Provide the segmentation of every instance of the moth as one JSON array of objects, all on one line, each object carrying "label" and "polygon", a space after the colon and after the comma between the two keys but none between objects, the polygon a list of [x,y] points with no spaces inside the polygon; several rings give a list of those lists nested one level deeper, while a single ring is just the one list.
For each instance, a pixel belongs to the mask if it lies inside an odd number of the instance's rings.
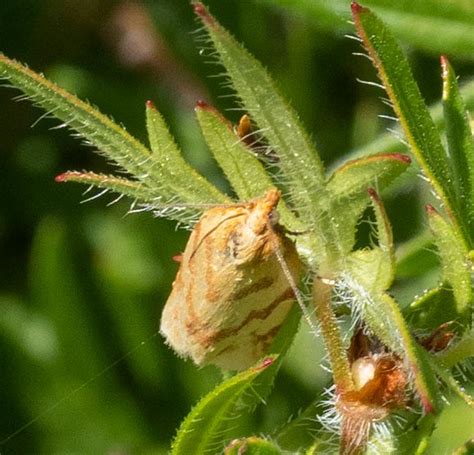
[{"label": "moth", "polygon": [[295,246],[284,234],[283,228],[278,223],[276,208],[280,198],[280,191],[272,187],[264,196],[245,203],[213,208],[206,211],[194,228],[186,245],[172,290],[163,311],[160,330],[171,347],[182,357],[189,357],[198,365],[214,364],[225,370],[241,370],[249,367],[261,358],[266,352],[293,305],[295,296],[294,283],[298,281],[302,268]]}]

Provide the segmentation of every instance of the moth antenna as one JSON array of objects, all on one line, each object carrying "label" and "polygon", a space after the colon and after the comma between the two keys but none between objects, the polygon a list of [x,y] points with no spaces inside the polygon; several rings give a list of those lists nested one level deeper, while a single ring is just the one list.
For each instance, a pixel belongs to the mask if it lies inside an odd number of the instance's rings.
[{"label": "moth antenna", "polygon": [[313,334],[317,334],[317,330],[315,325],[311,319],[311,316],[309,312],[304,303],[304,299],[301,292],[298,287],[291,273],[287,263],[283,255],[279,246],[276,246],[275,250],[275,254],[284,274],[290,285],[295,296],[297,302],[303,314],[303,315]]},{"label": "moth antenna", "polygon": [[190,256],[189,261],[193,258],[195,254],[202,244],[206,238],[210,235],[225,222],[231,219],[236,218],[242,216],[244,216],[244,213],[238,213],[227,217],[220,221],[207,232],[203,235],[198,244]]}]

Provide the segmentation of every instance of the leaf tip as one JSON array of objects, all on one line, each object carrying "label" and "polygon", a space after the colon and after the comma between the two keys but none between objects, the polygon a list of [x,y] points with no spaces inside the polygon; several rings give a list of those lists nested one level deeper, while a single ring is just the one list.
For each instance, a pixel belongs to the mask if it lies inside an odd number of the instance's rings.
[{"label": "leaf tip", "polygon": [[193,5],[194,11],[203,21],[209,25],[213,25],[214,21],[212,17],[209,13],[204,5],[200,2],[195,2]]},{"label": "leaf tip", "polygon": [[196,109],[209,109],[210,106],[209,105],[206,101],[202,100],[198,100],[196,103]]},{"label": "leaf tip", "polygon": [[60,183],[67,181],[69,173],[70,172],[65,172],[58,175],[54,178],[55,182]]},{"label": "leaf tip", "polygon": [[363,7],[357,2],[353,1],[351,4],[351,9],[352,13],[354,16],[360,14],[360,13],[368,11],[368,9]]},{"label": "leaf tip", "polygon": [[427,396],[420,395],[420,399],[424,413],[427,414],[435,413],[436,412],[435,408],[432,403],[428,398]]},{"label": "leaf tip", "polygon": [[438,213],[436,209],[430,204],[427,204],[425,207],[425,209],[428,215],[434,215]]},{"label": "leaf tip", "polygon": [[450,64],[447,56],[443,54],[443,55],[440,56],[441,76],[444,84],[443,96],[445,95],[446,89],[449,89],[449,86],[446,86],[447,81],[449,76]]},{"label": "leaf tip", "polygon": [[257,366],[258,369],[265,369],[271,365],[273,364],[275,359],[271,357],[267,357],[262,361],[261,365]]}]

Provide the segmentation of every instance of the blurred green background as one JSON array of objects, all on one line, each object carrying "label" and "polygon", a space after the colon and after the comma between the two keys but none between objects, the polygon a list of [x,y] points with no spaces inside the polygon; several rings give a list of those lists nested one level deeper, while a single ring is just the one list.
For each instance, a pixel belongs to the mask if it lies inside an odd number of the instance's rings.
[{"label": "blurred green background", "polygon": [[[106,161],[63,129],[52,130],[57,124],[27,102],[12,101],[20,93],[3,87],[0,91],[0,272],[0,453],[166,453],[177,426],[195,401],[220,380],[220,373],[212,367],[200,369],[173,356],[157,332],[160,314],[178,266],[171,257],[183,250],[188,233],[147,213],[127,215],[130,202],[122,200],[110,207],[111,195],[81,205],[89,197],[80,186],[55,184],[54,177],[66,169],[114,171]],[[201,98],[217,106],[235,123],[241,114],[222,77],[210,77],[223,72],[199,52],[201,33],[187,0],[124,1],[96,0],[1,0],[0,5],[0,50],[10,57],[18,59],[107,113],[145,143],[144,102],[151,98],[167,118],[188,159],[221,188],[227,188],[205,148],[192,112],[195,102]],[[376,115],[390,113],[380,100],[382,92],[355,79],[376,80],[369,61],[351,54],[360,51],[358,43],[346,38],[349,1],[299,1],[207,1],[212,13],[266,65],[304,121],[327,164],[368,143],[392,124]],[[422,2],[397,2],[395,13],[381,0],[380,15],[392,25],[406,49],[425,98],[430,104],[440,98],[439,54],[446,51],[462,80],[467,81],[474,71],[474,47],[468,36],[456,41],[456,30],[474,26],[474,8],[469,1],[451,2],[446,11],[436,11],[428,1],[425,10],[418,8]],[[248,418],[247,427],[269,432],[320,396],[330,378],[320,366],[323,350],[303,327],[278,379],[268,403]],[[420,209],[424,194],[413,184],[387,197],[389,217],[394,221],[396,242],[405,241],[424,226]],[[472,429],[467,408],[455,401],[440,425],[429,453],[446,453],[467,439]],[[410,18],[420,25],[417,31],[407,25]],[[432,39],[446,31],[447,39]]]}]

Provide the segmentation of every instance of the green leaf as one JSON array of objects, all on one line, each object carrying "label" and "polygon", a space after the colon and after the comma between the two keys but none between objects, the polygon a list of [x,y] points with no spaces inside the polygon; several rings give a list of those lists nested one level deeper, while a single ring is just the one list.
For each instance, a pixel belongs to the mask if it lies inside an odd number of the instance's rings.
[{"label": "green leaf", "polygon": [[[165,203],[178,200],[186,203],[207,202],[227,202],[227,198],[189,166],[179,155],[170,153],[165,161],[157,162],[155,157],[147,148],[120,126],[86,102],[80,100],[55,84],[17,62],[9,59],[0,53],[0,77],[21,90],[34,102],[52,115],[63,121],[65,126],[76,131],[90,144],[114,161],[144,185],[139,193],[142,197],[148,190],[153,193],[155,199],[164,199]],[[113,182],[108,178],[97,178],[88,173],[84,178],[89,179],[92,184],[100,183],[99,187],[113,189],[112,187],[124,189],[126,194],[134,197],[138,190],[123,179],[117,179]],[[172,137],[163,135],[161,144],[166,146],[171,153]],[[79,181],[77,175],[68,179]]]},{"label": "green leaf", "polygon": [[199,455],[211,452],[216,454],[224,443],[225,432],[232,424],[232,418],[239,415],[246,402],[255,400],[255,396],[252,391],[255,384],[262,373],[274,363],[276,357],[269,357],[260,364],[236,375],[225,381],[204,397],[193,409],[182,423],[172,446],[172,455],[185,455],[192,454]]},{"label": "green leaf", "polygon": [[142,183],[124,178],[111,175],[99,174],[92,172],[85,172],[69,171],[59,175],[55,179],[56,182],[74,182],[91,185],[95,187],[113,191],[111,192],[122,194],[135,199],[140,202],[145,203],[152,203],[155,197],[153,191]]},{"label": "green leaf", "polygon": [[393,280],[393,264],[390,256],[379,247],[371,249],[357,250],[348,255],[346,263],[346,269],[356,276],[360,285],[369,293],[381,294],[389,288]]},{"label": "green leaf", "polygon": [[369,187],[375,186],[380,189],[385,188],[406,170],[411,161],[406,155],[396,154],[379,154],[350,161],[342,165],[333,173],[328,182],[327,190],[333,202],[334,213],[339,230],[346,235],[341,236],[344,242],[346,251],[350,251],[353,247],[356,224],[363,211],[368,204],[367,191]]},{"label": "green leaf", "polygon": [[466,323],[470,321],[470,306],[472,305],[473,293],[470,273],[468,269],[467,256],[468,258],[468,250],[465,245],[462,238],[456,230],[431,206],[427,206],[427,210],[430,227],[434,235],[436,244],[441,258],[443,278],[452,288],[455,298],[458,315],[464,317]]},{"label": "green leaf", "polygon": [[450,216],[457,218],[457,209],[456,193],[453,184],[448,156],[442,145],[437,129],[422,98],[419,88],[414,80],[408,63],[391,32],[379,18],[369,10],[353,2],[352,8],[356,29],[375,66],[400,122],[412,152],[416,158],[433,187],[443,201]]},{"label": "green leaf", "polygon": [[166,122],[150,100],[146,105],[146,124],[152,153],[149,173],[153,180],[160,183],[166,176],[166,181],[170,188],[171,192],[170,196],[179,195],[182,201],[188,203],[230,203],[229,199],[203,177],[185,161],[168,128]]},{"label": "green leaf", "polygon": [[[216,160],[237,194],[240,200],[249,200],[256,197],[260,197],[269,189],[275,186],[272,180],[263,165],[246,145],[237,137],[229,123],[214,108],[202,102],[196,108],[197,117],[206,141]],[[301,226],[286,205],[284,201],[280,200],[278,208],[282,224],[290,230],[294,231],[301,230]]]},{"label": "green leaf", "polygon": [[459,219],[464,237],[470,246],[474,247],[474,144],[469,116],[459,91],[456,76],[446,57],[442,56],[441,58],[443,85],[443,104],[446,122],[446,133],[450,160],[453,176],[456,182],[455,188],[457,192],[457,207],[461,215]]},{"label": "green leaf", "polygon": [[[458,1],[444,2],[437,0],[365,0],[364,5],[370,7],[379,14],[399,38],[414,46],[438,55],[443,52],[470,59],[474,59],[474,37],[472,33],[472,25],[474,21],[474,7],[471,1]],[[348,0],[265,0],[266,3],[287,8],[296,14],[304,14],[308,20],[322,26],[343,31],[350,31],[349,23]]]},{"label": "green leaf", "polygon": [[261,438],[253,437],[249,437],[232,441],[230,445],[225,448],[224,453],[226,455],[243,455],[241,454],[250,455],[281,455],[281,451],[279,447],[278,447],[270,441]]},{"label": "green leaf", "polygon": [[324,200],[324,192],[325,182],[323,166],[308,135],[304,130],[296,114],[279,93],[267,72],[260,63],[253,58],[208,12],[201,3],[194,3],[195,10],[201,19],[223,66],[245,108],[254,120],[269,143],[279,157],[279,165],[281,169],[283,182],[290,189],[291,201],[300,211],[300,216],[311,224],[318,218],[317,209]]},{"label": "green leaf", "polygon": [[262,164],[251,151],[238,137],[234,132],[230,123],[214,108],[200,101],[196,108],[196,114],[206,142],[218,163],[240,199],[247,200],[260,196],[266,192],[269,188],[274,187],[272,180]]},{"label": "green leaf", "polygon": [[440,365],[436,358],[431,357],[430,359],[432,367],[436,373],[451,391],[455,393],[459,397],[470,407],[474,408],[474,399],[470,395],[466,393],[465,388],[460,385],[453,376],[451,372],[442,365]]},{"label": "green leaf", "polygon": [[82,101],[46,79],[17,62],[9,59],[0,53],[0,79],[6,79],[11,85],[20,89],[34,102],[45,110],[49,115],[53,115],[62,121],[68,127],[76,131],[91,144],[116,162],[131,174],[146,180],[145,176],[148,170],[150,151],[142,144],[109,118],[87,103]]},{"label": "green leaf", "polygon": [[383,204],[377,193],[373,188],[369,188],[368,192],[373,204],[376,217],[378,245],[381,251],[385,254],[387,262],[390,264],[389,266],[391,278],[393,281],[395,266],[395,258],[392,228]]},{"label": "green leaf", "polygon": [[387,217],[384,207],[375,190],[369,187],[369,193],[372,201],[376,216],[379,246],[371,249],[357,250],[348,255],[345,264],[345,269],[351,274],[357,277],[358,282],[363,286],[366,292],[376,295],[381,295],[389,288],[393,281],[395,268],[392,233],[390,224]]}]

